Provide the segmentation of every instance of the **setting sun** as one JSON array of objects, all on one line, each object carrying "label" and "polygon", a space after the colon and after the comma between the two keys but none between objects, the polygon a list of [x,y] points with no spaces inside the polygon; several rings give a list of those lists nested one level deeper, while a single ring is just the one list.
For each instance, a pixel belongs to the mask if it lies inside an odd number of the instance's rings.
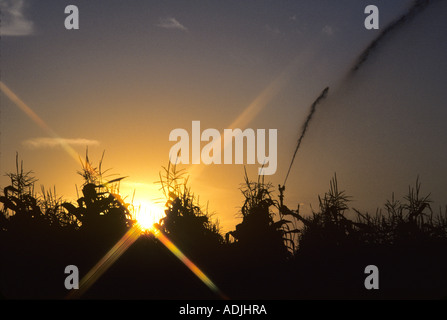
[{"label": "setting sun", "polygon": [[155,223],[159,223],[160,219],[164,217],[165,215],[164,211],[165,209],[164,205],[157,203],[147,202],[142,200],[136,207],[135,219],[142,230],[148,230],[152,229]]}]

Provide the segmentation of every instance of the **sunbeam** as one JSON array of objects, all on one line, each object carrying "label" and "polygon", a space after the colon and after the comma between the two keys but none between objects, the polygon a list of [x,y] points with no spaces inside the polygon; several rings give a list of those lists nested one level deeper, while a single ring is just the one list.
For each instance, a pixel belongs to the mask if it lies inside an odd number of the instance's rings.
[{"label": "sunbeam", "polygon": [[33,121],[48,134],[48,135],[57,140],[70,157],[77,161],[79,160],[79,156],[77,152],[67,143],[65,139],[61,138],[53,129],[48,126],[44,120],[40,117],[22,100],[7,86],[0,80],[0,90],[21,110]]},{"label": "sunbeam", "polygon": [[158,228],[157,228],[155,224],[151,231],[162,244],[168,249],[183,263],[212,291],[216,294],[223,299],[228,299],[222,292],[204,272],[199,268],[187,257],[181,252],[179,248],[172,243]]},{"label": "sunbeam", "polygon": [[222,292],[202,270],[180,251],[180,249],[161,232],[155,224],[149,229],[136,222],[126,233],[98,262],[95,266],[91,268],[85,276],[80,280],[79,289],[71,290],[65,299],[79,299],[122,255],[141,235],[152,234],[187,267],[200,280],[213,292],[222,299],[229,299]]},{"label": "sunbeam", "polygon": [[[274,78],[248,106],[244,108],[242,112],[238,115],[226,129],[234,129],[239,128],[243,130],[263,109],[267,107],[290,82],[293,77],[297,74],[299,69],[306,65],[313,57],[314,51],[320,46],[319,41],[317,41],[310,44],[307,50],[303,51],[294,58],[282,71],[279,75]],[[190,174],[190,181],[194,181],[204,169],[205,166],[190,165],[188,171]],[[225,142],[222,137],[219,141],[213,140],[211,148],[213,148],[215,143],[220,143],[222,152],[230,142],[224,143]],[[200,163],[199,159],[192,159],[192,163]]]},{"label": "sunbeam", "polygon": [[67,295],[67,299],[76,299],[81,297],[113,264],[133,243],[137,240],[141,233],[141,228],[137,225],[130,228],[126,233],[99,261],[81,280],[79,285],[79,289],[73,290]]}]

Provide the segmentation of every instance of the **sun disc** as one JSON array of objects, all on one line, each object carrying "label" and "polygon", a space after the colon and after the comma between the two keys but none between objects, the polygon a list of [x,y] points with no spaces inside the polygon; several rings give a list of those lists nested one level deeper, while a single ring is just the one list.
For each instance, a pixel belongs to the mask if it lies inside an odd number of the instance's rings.
[{"label": "sun disc", "polygon": [[163,205],[154,203],[146,202],[140,202],[139,209],[136,215],[136,220],[138,224],[143,231],[147,231],[153,229],[155,223],[159,223],[160,219],[161,219],[165,216],[164,211],[165,209]]}]

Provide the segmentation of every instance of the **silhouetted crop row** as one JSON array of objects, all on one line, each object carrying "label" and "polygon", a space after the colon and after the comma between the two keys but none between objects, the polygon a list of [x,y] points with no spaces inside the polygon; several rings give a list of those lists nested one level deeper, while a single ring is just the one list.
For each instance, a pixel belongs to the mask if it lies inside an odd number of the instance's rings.
[{"label": "silhouetted crop row", "polygon": [[[328,192],[319,197],[319,208],[310,215],[302,215],[299,207],[292,211],[284,204],[285,188],[279,185],[278,192],[261,176],[255,181],[250,180],[246,172],[240,189],[243,197],[240,213],[242,221],[233,230],[223,235],[218,224],[201,204],[188,185],[186,173],[169,164],[160,175],[160,187],[166,199],[165,215],[158,224],[158,229],[206,272],[230,298],[357,298],[446,297],[447,212],[432,213],[429,196],[421,196],[421,184],[418,179],[402,202],[393,198],[373,215],[349,208],[350,197],[339,189],[336,175],[332,178]],[[100,159],[99,167],[94,167],[87,155],[79,173],[83,179],[80,195],[75,203],[65,201],[53,191],[42,188],[40,195],[34,189],[35,180],[31,171],[25,172],[17,157],[16,173],[9,173],[10,185],[4,188],[0,201],[2,205],[0,220],[0,252],[3,258],[0,272],[11,276],[0,285],[0,292],[6,297],[24,298],[33,297],[63,297],[64,293],[60,276],[44,273],[46,280],[23,277],[24,264],[33,263],[40,270],[60,270],[64,265],[77,264],[86,273],[119,239],[135,222],[135,209],[132,203],[126,203],[119,192],[120,177],[105,181]],[[86,298],[213,298],[212,293],[163,247],[155,236],[148,233],[140,237],[90,291],[86,293]],[[379,294],[367,291],[363,286],[363,267],[372,263],[385,270],[383,287]],[[406,282],[416,271],[421,281]],[[157,290],[143,290],[145,281]],[[24,278],[35,291],[24,288]],[[120,286],[129,287],[129,291],[119,290]],[[44,282],[47,289],[38,289]]]}]

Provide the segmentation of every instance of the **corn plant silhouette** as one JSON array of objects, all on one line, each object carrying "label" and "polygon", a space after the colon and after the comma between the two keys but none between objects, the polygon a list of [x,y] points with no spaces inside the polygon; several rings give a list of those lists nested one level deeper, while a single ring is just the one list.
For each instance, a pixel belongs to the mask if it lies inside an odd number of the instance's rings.
[{"label": "corn plant silhouette", "polygon": [[165,217],[160,220],[159,230],[167,234],[171,239],[175,243],[187,253],[191,254],[196,251],[207,248],[209,250],[218,248],[223,242],[223,238],[220,232],[219,221],[211,221],[211,216],[208,212],[207,206],[204,208],[200,205],[199,198],[195,196],[188,184],[188,178],[184,170],[178,170],[176,166],[169,163],[167,167],[163,167],[164,172],[159,174],[160,178],[159,183],[166,199],[166,204]]},{"label": "corn plant silhouette", "polygon": [[418,178],[414,187],[409,187],[408,193],[404,198],[404,202],[395,200],[393,192],[391,200],[387,200],[384,206],[384,211],[378,208],[375,215],[364,213],[357,209],[353,208],[353,219],[347,217],[350,199],[345,192],[338,189],[337,175],[336,174],[330,183],[330,189],[323,197],[319,197],[319,212],[313,212],[312,217],[303,217],[296,212],[294,213],[303,224],[299,240],[300,251],[326,248],[343,247],[353,243],[365,245],[367,244],[382,245],[407,244],[416,243],[420,244],[425,241],[439,239],[447,240],[447,225],[446,221],[447,211],[443,214],[441,210],[435,216],[430,205],[430,195],[421,196],[421,184]]},{"label": "corn plant silhouette", "polygon": [[0,201],[3,205],[1,219],[3,230],[10,230],[13,228],[19,228],[30,227],[31,223],[38,224],[45,224],[45,220],[49,217],[43,214],[35,191],[34,185],[37,180],[33,175],[33,171],[24,171],[23,166],[23,161],[20,161],[20,166],[18,154],[16,154],[16,172],[6,174],[10,179],[10,185],[3,189],[4,196],[0,196]]},{"label": "corn plant silhouette", "polygon": [[77,206],[65,201],[62,205],[67,211],[71,215],[75,216],[84,231],[93,232],[101,232],[99,231],[122,233],[127,228],[132,225],[132,215],[129,208],[130,204],[125,202],[119,193],[119,182],[126,177],[121,177],[106,181],[104,175],[106,171],[102,171],[103,154],[98,167],[94,167],[89,159],[87,149],[85,160],[82,164],[82,170],[78,172],[83,178],[82,192],[83,196],[77,199]]},{"label": "corn plant silhouette", "polygon": [[258,254],[267,260],[271,259],[281,261],[286,259],[295,251],[295,243],[290,239],[289,235],[299,232],[298,230],[289,228],[293,221],[284,219],[284,216],[289,214],[289,212],[280,212],[280,220],[274,221],[275,214],[272,209],[279,210],[281,204],[275,199],[273,199],[273,189],[271,184],[264,181],[264,176],[259,176],[256,182],[250,180],[245,169],[245,182],[240,189],[245,199],[241,208],[242,222],[236,226],[235,230],[228,233],[226,237],[228,242],[231,235],[235,240],[235,243],[246,251],[254,255]]},{"label": "corn plant silhouette", "polygon": [[313,212],[311,217],[306,218],[296,213],[299,220],[304,224],[299,239],[300,251],[306,251],[321,250],[324,248],[342,247],[349,238],[353,236],[355,232],[353,222],[346,217],[346,211],[349,209],[348,204],[351,198],[346,195],[345,191],[339,191],[337,177],[335,174],[330,183],[330,190],[322,197],[318,196],[319,204],[319,212]]},{"label": "corn plant silhouette", "polygon": [[436,215],[431,208],[431,203],[430,194],[423,196],[421,194],[421,183],[418,177],[414,186],[409,186],[408,192],[402,201],[396,200],[393,193],[391,199],[386,201],[383,209],[378,210],[374,216],[367,213],[362,213],[359,209],[354,209],[356,216],[356,225],[363,231],[362,234],[365,242],[379,244],[387,244],[404,245],[419,244],[447,239],[447,207],[444,213],[440,209]]}]

